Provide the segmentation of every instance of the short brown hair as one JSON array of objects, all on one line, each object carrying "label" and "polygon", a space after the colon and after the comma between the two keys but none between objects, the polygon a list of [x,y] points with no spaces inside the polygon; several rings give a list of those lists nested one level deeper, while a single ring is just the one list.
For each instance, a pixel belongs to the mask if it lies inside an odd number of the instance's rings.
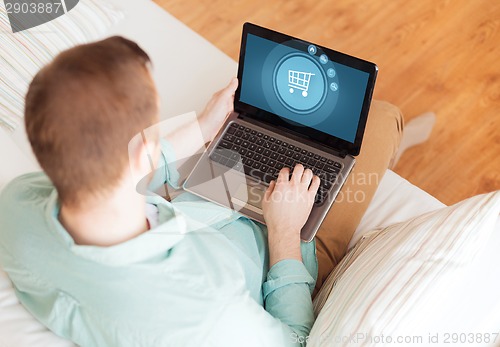
[{"label": "short brown hair", "polygon": [[25,123],[29,140],[35,155],[41,166],[52,181],[58,192],[60,200],[65,204],[75,205],[88,196],[108,191],[118,183],[128,165],[128,144],[134,135],[158,121],[158,107],[156,89],[149,71],[150,58],[135,42],[116,36],[98,42],[77,46],[61,53],[37,74],[31,83],[26,97],[25,110]]}]

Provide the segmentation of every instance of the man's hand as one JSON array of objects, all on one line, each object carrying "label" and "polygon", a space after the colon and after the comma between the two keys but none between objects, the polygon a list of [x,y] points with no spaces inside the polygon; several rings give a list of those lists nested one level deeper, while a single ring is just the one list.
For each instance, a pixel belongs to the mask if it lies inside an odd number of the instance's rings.
[{"label": "man's hand", "polygon": [[[185,160],[201,150],[204,144],[211,141],[215,136],[224,122],[228,115],[233,109],[234,94],[238,84],[238,80],[234,77],[229,84],[225,88],[214,94],[212,98],[208,103],[204,110],[198,117],[196,121],[189,122],[181,127],[174,128],[168,134],[164,135],[174,148],[178,165],[180,160]],[[200,133],[200,129],[202,133],[203,141],[199,141]]]},{"label": "man's hand", "polygon": [[310,169],[305,170],[301,164],[297,164],[293,171],[292,177],[289,179],[290,173],[288,168],[283,168],[280,172],[276,182],[272,181],[266,191],[262,205],[265,218],[269,233],[268,237],[270,253],[270,266],[284,259],[296,259],[301,261],[300,240],[300,232],[306,221],[311,211],[314,201],[315,195],[320,184],[320,179],[312,173]]},{"label": "man's hand", "polygon": [[205,141],[211,141],[215,136],[226,119],[229,114],[233,111],[234,95],[238,85],[238,79],[234,77],[225,88],[215,93],[210,100],[203,111],[200,115],[199,120]]}]

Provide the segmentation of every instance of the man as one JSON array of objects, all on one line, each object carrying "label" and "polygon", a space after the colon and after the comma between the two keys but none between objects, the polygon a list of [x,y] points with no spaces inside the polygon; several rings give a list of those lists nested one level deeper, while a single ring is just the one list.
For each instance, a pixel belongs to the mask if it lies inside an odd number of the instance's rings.
[{"label": "man", "polygon": [[[346,188],[362,190],[367,199],[355,204],[344,201],[336,205],[318,233],[318,243],[300,243],[300,231],[312,207],[319,179],[299,164],[292,171],[285,167],[266,193],[263,205],[267,228],[234,212],[184,193],[170,202],[158,196],[145,197],[137,192],[134,177],[146,177],[150,172],[149,153],[163,168],[153,179],[177,187],[178,174],[172,162],[197,151],[190,140],[196,131],[197,124],[189,124],[164,139],[157,137],[150,142],[134,141],[138,133],[158,122],[158,97],[149,69],[149,57],[134,43],[118,36],[98,42],[76,47],[62,53],[36,75],[31,84],[26,99],[25,120],[27,133],[34,152],[44,172],[21,176],[7,186],[0,197],[0,261],[13,282],[20,301],[38,319],[56,333],[82,346],[232,346],[236,345],[283,346],[305,341],[314,321],[311,296],[316,283],[317,289],[345,252],[349,241],[379,182],[372,182],[360,188],[357,182],[349,182]],[[395,153],[401,130],[401,116],[391,105],[375,103],[374,107],[380,118],[366,128],[368,147],[360,156],[358,168],[381,176]],[[215,94],[197,120],[207,141],[213,139],[232,107],[237,80],[232,80],[227,87]]]}]

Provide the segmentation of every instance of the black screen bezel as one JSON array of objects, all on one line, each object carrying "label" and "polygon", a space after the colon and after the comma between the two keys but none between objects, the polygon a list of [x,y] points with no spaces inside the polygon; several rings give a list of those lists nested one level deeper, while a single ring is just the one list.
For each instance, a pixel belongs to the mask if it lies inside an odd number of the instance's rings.
[{"label": "black screen bezel", "polygon": [[[286,131],[303,136],[314,142],[318,142],[337,151],[355,156],[359,154],[366,124],[378,69],[376,64],[306,41],[302,40],[247,22],[243,26],[238,69],[238,75],[239,85],[235,93],[234,104],[234,108],[236,112],[243,114],[247,117],[262,121]],[[307,45],[312,44],[318,47],[334,62],[341,64],[366,72],[369,76],[355,138],[354,143],[342,139],[317,130],[309,127],[301,126],[295,126],[285,121],[275,114],[245,103],[240,100],[242,75],[243,71],[246,46],[246,39],[248,34],[252,34],[259,37],[273,41],[279,44],[292,40],[303,42]]]}]

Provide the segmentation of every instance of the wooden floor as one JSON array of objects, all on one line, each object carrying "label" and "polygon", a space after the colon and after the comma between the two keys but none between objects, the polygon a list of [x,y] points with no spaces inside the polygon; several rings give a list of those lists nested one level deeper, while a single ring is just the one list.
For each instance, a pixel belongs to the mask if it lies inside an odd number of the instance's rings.
[{"label": "wooden floor", "polygon": [[203,0],[197,1],[175,0],[154,0],[161,6],[234,59],[238,58],[242,23],[249,21],[376,62],[380,68],[374,97],[392,102],[401,108],[407,121],[424,111],[435,111],[438,119],[429,141],[407,151],[395,169],[398,174],[430,193],[446,204],[451,204],[467,197],[500,188],[500,1],[482,0],[363,0]]}]

